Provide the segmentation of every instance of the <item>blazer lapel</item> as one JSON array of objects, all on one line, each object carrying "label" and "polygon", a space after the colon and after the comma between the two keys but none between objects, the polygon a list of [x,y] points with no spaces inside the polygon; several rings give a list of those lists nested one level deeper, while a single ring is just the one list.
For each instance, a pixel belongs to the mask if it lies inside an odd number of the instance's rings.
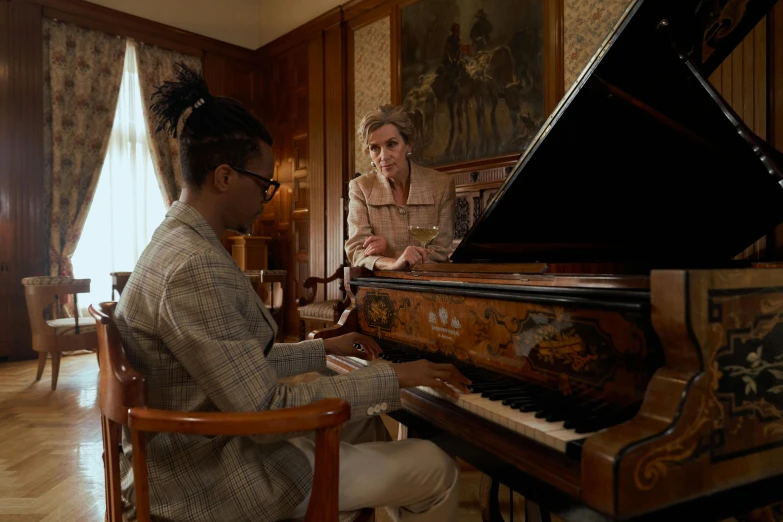
[{"label": "blazer lapel", "polygon": [[380,173],[375,172],[374,175],[373,185],[367,199],[367,204],[375,206],[393,205],[395,204],[389,183]]},{"label": "blazer lapel", "polygon": [[420,167],[411,161],[411,173],[409,194],[407,202],[407,205],[434,205],[433,189],[428,184]]}]

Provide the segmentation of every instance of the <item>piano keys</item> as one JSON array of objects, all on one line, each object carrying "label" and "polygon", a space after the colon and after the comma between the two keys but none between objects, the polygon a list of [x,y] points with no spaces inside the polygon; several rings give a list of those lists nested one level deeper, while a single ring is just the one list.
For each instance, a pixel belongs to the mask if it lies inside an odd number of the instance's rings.
[{"label": "piano keys", "polygon": [[[469,365],[461,365],[457,362],[458,369],[474,383],[468,388],[474,393],[462,394],[455,398],[438,389],[422,386],[415,388],[422,392],[452,403],[456,406],[560,452],[578,460],[581,453],[581,447],[586,438],[609,427],[631,419],[639,409],[640,401],[621,408],[611,402],[580,394],[567,396],[527,381],[519,381]],[[408,362],[424,358],[436,362],[443,362],[447,359],[429,353],[417,352],[384,344],[383,359],[392,362]],[[360,359],[354,359],[358,367],[369,363]]]},{"label": "piano keys", "polygon": [[[705,79],[718,57],[729,53],[719,42],[739,42],[775,1],[750,0],[729,27],[736,34],[719,38],[710,30],[716,17],[703,10],[728,3],[691,0],[633,0],[618,24],[520,158],[512,172],[446,264],[417,266],[411,271],[389,272],[346,269],[345,284],[352,302],[335,328],[310,334],[320,338],[355,330],[373,336],[385,350],[386,363],[424,358],[454,363],[475,381],[471,393],[454,399],[427,388],[404,390],[398,419],[566,520],[656,520],[688,516],[699,521],[720,520],[783,498],[783,269],[780,264],[735,259],[744,249],[783,222],[783,155],[753,134]],[[329,367],[338,372],[354,371],[365,363],[357,359],[329,356]]]}]

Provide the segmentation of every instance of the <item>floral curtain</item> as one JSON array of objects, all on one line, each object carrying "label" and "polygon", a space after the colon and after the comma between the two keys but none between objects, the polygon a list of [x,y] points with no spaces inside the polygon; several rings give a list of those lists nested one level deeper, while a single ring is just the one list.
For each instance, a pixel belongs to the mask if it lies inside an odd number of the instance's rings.
[{"label": "floral curtain", "polygon": [[156,133],[157,124],[154,119],[154,115],[149,109],[152,103],[152,95],[156,88],[166,81],[171,81],[175,79],[175,63],[181,62],[195,71],[201,71],[201,58],[187,55],[154,46],[134,42],[136,46],[136,52],[138,67],[138,71],[143,99],[143,105],[158,182],[165,200],[167,208],[179,198],[181,187],[181,174],[177,141],[164,132]]},{"label": "floral curtain", "polygon": [[49,205],[49,271],[52,276],[73,276],[71,260],[86,220],[105,157],[116,109],[122,74],[126,44],[126,39],[45,18],[43,25],[44,57],[44,179]]}]

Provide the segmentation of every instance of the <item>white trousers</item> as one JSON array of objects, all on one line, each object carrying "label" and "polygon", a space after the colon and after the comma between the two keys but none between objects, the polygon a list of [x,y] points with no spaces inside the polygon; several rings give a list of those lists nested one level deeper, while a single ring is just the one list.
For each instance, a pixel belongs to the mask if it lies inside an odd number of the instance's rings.
[{"label": "white trousers", "polygon": [[[368,419],[348,422],[344,425],[341,439],[339,481],[339,510],[344,511],[385,507],[394,522],[456,522],[459,497],[459,468],[456,460],[430,441],[415,439],[391,441],[379,416]],[[300,437],[290,441],[304,452],[313,466],[315,457],[314,437]],[[305,515],[310,497],[309,494],[295,510],[289,518],[300,519]]]}]

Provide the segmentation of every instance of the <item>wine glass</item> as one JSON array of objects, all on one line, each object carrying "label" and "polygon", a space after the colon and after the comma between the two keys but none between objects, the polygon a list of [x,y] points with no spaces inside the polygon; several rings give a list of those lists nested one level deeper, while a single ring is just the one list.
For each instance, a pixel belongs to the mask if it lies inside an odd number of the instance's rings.
[{"label": "wine glass", "polygon": [[426,248],[427,244],[435,238],[439,233],[439,226],[425,226],[409,225],[409,234],[421,244],[422,248]]}]

